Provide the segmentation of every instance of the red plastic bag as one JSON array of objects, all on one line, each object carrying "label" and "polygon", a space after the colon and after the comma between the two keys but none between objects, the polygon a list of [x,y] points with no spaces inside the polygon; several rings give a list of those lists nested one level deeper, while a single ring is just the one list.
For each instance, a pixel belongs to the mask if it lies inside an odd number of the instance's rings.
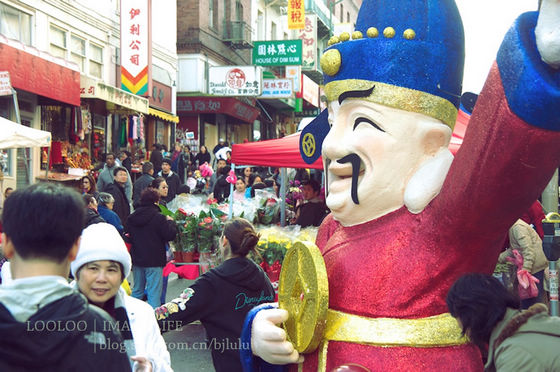
[{"label": "red plastic bag", "polygon": [[537,297],[539,293],[537,283],[539,283],[539,279],[531,275],[527,270],[522,269],[517,272],[518,283],[519,281],[518,288],[519,296],[521,300]]},{"label": "red plastic bag", "polygon": [[526,270],[522,268],[524,259],[517,249],[512,251],[514,257],[507,257],[506,259],[511,263],[516,265],[518,269],[517,273],[518,285],[518,293],[521,300],[537,297],[539,293],[537,285],[540,281]]}]

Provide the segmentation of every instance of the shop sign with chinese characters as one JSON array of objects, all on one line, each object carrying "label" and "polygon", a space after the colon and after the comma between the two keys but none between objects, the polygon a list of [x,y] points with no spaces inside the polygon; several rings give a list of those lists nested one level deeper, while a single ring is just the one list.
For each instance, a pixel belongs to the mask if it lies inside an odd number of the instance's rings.
[{"label": "shop sign with chinese characters", "polygon": [[216,114],[220,113],[229,115],[248,123],[253,123],[260,113],[260,110],[236,99],[231,97],[177,97],[177,110],[178,114],[200,114],[207,113]]},{"label": "shop sign with chinese characters", "polygon": [[107,102],[108,106],[113,105],[117,105],[130,110],[147,114],[149,110],[149,103],[148,99],[135,95],[123,90],[105,84],[104,82],[89,78],[81,74],[80,81],[80,98],[93,98],[102,100]]},{"label": "shop sign with chinese characters", "polygon": [[148,95],[150,82],[149,72],[150,60],[150,45],[151,39],[149,34],[150,6],[150,0],[121,0],[121,73],[121,89],[139,95]]},{"label": "shop sign with chinese characters", "polygon": [[288,0],[288,29],[303,29],[305,25],[305,0]]},{"label": "shop sign with chinese characters", "polygon": [[302,65],[302,40],[282,40],[280,41],[255,41],[253,51],[253,64],[263,66],[297,65]]},{"label": "shop sign with chinese characters", "polygon": [[313,14],[309,14],[305,16],[305,28],[296,32],[295,33],[296,37],[302,40],[302,70],[317,70],[317,16]]},{"label": "shop sign with chinese characters", "polygon": [[209,92],[211,95],[224,96],[260,96],[262,89],[262,68],[255,66],[219,66],[219,67],[209,67]]},{"label": "shop sign with chinese characters", "polygon": [[291,98],[293,94],[292,87],[292,79],[263,79],[263,89],[261,98]]}]

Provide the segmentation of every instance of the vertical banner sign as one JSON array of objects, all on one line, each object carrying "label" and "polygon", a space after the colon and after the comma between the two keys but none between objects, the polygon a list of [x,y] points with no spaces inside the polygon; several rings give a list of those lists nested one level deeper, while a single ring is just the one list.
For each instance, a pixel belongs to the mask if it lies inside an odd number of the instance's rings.
[{"label": "vertical banner sign", "polygon": [[121,89],[137,95],[149,95],[150,45],[151,38],[149,36],[150,27],[149,0],[121,0]]},{"label": "vertical banner sign", "polygon": [[317,50],[317,16],[313,14],[309,14],[305,16],[305,26],[302,30],[298,31],[298,38],[302,40],[303,44],[302,57],[302,70],[316,70]]},{"label": "vertical banner sign", "polygon": [[305,26],[305,6],[304,0],[288,0],[288,29],[303,29]]}]

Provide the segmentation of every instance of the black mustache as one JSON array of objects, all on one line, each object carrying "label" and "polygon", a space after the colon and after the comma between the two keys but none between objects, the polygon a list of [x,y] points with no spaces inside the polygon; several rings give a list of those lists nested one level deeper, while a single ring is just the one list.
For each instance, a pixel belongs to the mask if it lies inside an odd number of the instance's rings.
[{"label": "black mustache", "polygon": [[357,188],[358,182],[358,178],[360,170],[360,166],[361,162],[360,158],[357,154],[351,153],[338,160],[337,159],[337,163],[342,164],[350,162],[352,166],[352,173],[351,196],[352,200],[355,204],[359,204]]}]

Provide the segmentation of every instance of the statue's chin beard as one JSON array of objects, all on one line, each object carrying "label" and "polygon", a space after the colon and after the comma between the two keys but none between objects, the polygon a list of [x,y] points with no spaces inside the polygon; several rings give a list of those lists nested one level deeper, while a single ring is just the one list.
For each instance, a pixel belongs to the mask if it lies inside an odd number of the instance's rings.
[{"label": "statue's chin beard", "polygon": [[352,180],[350,194],[351,192],[351,198],[354,204],[359,205],[358,192],[358,182],[360,171],[360,166],[361,162],[360,158],[357,154],[351,153],[336,161],[340,164],[351,163],[352,167]]}]

